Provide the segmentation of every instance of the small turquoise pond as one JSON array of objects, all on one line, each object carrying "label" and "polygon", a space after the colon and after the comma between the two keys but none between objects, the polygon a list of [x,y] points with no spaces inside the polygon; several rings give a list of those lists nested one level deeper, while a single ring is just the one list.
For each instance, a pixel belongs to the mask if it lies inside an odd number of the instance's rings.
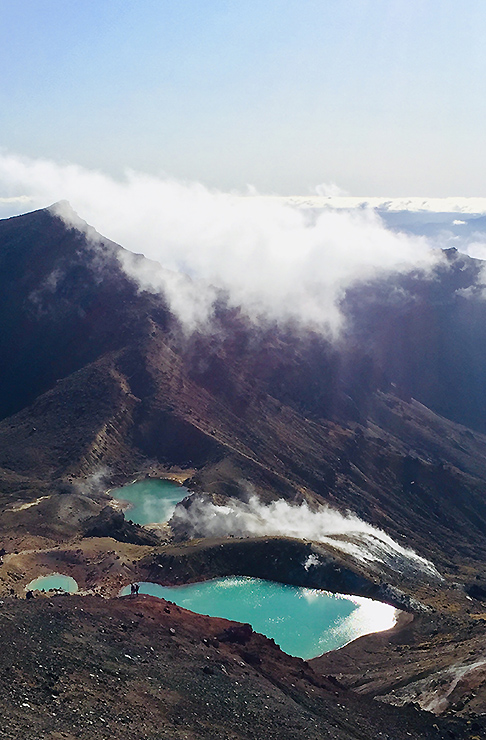
[{"label": "small turquoise pond", "polygon": [[42,590],[47,591],[55,589],[70,593],[74,593],[78,591],[78,583],[71,577],[56,573],[46,576],[39,577],[32,581],[25,587],[26,591]]},{"label": "small turquoise pond", "polygon": [[[154,583],[143,582],[139,584],[141,593],[163,598],[194,612],[251,624],[254,630],[274,639],[286,653],[306,659],[312,658],[334,649],[341,647],[357,637],[391,628],[396,622],[396,609],[391,606],[361,597],[336,595],[323,591],[291,586],[258,579],[243,577],[228,577],[179,587],[164,587]],[[130,595],[130,585],[123,589],[120,595]]]},{"label": "small turquoise pond", "polygon": [[167,522],[171,517],[177,504],[191,493],[188,489],[172,481],[155,479],[148,479],[109,491],[111,496],[122,503],[126,502],[130,505],[125,511],[126,518],[138,524],[142,525]]}]

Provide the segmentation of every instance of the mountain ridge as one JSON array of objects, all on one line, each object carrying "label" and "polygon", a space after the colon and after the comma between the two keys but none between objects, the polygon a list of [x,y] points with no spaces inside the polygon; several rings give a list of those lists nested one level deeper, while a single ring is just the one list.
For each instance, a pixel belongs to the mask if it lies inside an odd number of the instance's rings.
[{"label": "mountain ridge", "polygon": [[[356,329],[353,341],[347,337],[336,344],[314,334],[296,334],[278,327],[255,330],[231,311],[220,310],[214,334],[183,335],[161,295],[141,291],[113,256],[113,250],[123,249],[101,238],[93,269],[93,240],[67,226],[49,209],[8,221],[16,225],[13,242],[23,249],[16,263],[19,267],[43,253],[42,270],[19,284],[16,304],[20,317],[12,321],[3,347],[18,330],[18,341],[9,352],[15,357],[15,376],[8,364],[9,353],[4,353],[2,400],[12,404],[12,395],[24,410],[0,423],[3,458],[0,467],[24,475],[52,457],[46,480],[89,474],[96,466],[107,465],[117,472],[117,459],[133,462],[118,469],[125,476],[149,463],[197,469],[195,487],[217,494],[244,495],[235,477],[249,480],[264,500],[273,489],[274,494],[349,508],[376,525],[397,533],[397,523],[409,522],[405,534],[421,549],[430,512],[422,514],[421,496],[428,495],[437,509],[448,488],[463,492],[447,501],[447,530],[455,517],[460,528],[474,527],[481,550],[485,546],[486,516],[480,490],[486,471],[484,437],[414,400],[403,377],[398,385],[387,377],[386,347],[377,363],[369,324],[355,318],[358,297],[374,317],[389,289],[379,281],[370,299],[370,286],[357,287],[347,299]],[[481,266],[461,255],[449,254],[453,275],[440,266],[438,279],[449,280],[442,303],[454,302],[458,284],[474,283]],[[431,279],[399,277],[399,285],[418,286],[409,318],[421,326],[424,284],[429,299]],[[44,311],[32,310],[32,296],[57,269],[60,276],[44,297]],[[5,222],[0,222],[0,268],[15,281],[6,259],[12,239],[4,236]],[[405,309],[401,303],[397,314],[376,332],[388,336]],[[474,502],[470,515],[457,507],[464,494]],[[56,424],[65,419],[61,442],[56,442]],[[221,476],[224,460],[231,461],[229,477]],[[32,368],[42,379],[28,385]],[[422,536],[412,521],[424,520]],[[19,351],[26,320],[30,329]],[[42,437],[46,419],[51,442]],[[22,399],[20,390],[27,384],[29,397]],[[396,516],[386,512],[393,499]],[[26,452],[15,462],[15,449]],[[486,400],[486,374],[482,391]],[[442,492],[433,480],[440,479]],[[85,421],[87,438],[82,438]]]}]

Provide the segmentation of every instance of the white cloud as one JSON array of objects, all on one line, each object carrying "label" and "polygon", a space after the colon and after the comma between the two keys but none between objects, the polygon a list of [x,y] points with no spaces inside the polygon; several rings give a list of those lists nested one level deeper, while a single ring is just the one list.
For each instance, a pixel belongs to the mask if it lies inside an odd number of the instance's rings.
[{"label": "white cloud", "polygon": [[482,260],[486,260],[486,234],[474,234],[471,239],[471,240],[467,245],[466,252],[470,257]]},{"label": "white cloud", "polygon": [[[146,287],[165,290],[172,307],[190,329],[202,324],[210,317],[215,286],[227,291],[230,304],[242,307],[253,320],[265,319],[296,322],[325,331],[338,332],[342,323],[339,302],[346,288],[357,280],[365,280],[387,272],[406,271],[414,267],[428,269],[438,258],[438,253],[430,250],[424,238],[390,232],[371,209],[340,211],[325,208],[309,218],[309,211],[278,199],[250,195],[237,195],[211,190],[200,184],[129,172],[120,180],[73,165],[2,155],[0,159],[0,185],[9,197],[22,195],[30,199],[33,207],[43,207],[62,199],[68,200],[79,215],[104,235],[118,242],[128,249],[161,263],[166,270],[158,270],[126,257],[123,266]],[[177,273],[188,275],[194,282],[183,279]]]},{"label": "white cloud", "polygon": [[342,189],[334,182],[324,183],[320,184],[315,187],[315,192],[317,196],[328,198],[347,196],[347,192]]}]

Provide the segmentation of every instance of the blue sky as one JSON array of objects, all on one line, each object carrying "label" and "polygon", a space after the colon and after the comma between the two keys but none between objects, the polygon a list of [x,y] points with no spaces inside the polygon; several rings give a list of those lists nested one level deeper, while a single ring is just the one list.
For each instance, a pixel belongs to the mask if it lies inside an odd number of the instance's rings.
[{"label": "blue sky", "polygon": [[486,118],[486,3],[482,0],[246,0],[15,0],[0,0],[0,146],[4,152],[70,162],[118,176],[127,168],[197,181],[222,189],[244,189],[248,183],[265,193],[306,194],[319,184],[334,182],[352,195],[413,196],[484,195],[486,164],[484,129]]}]

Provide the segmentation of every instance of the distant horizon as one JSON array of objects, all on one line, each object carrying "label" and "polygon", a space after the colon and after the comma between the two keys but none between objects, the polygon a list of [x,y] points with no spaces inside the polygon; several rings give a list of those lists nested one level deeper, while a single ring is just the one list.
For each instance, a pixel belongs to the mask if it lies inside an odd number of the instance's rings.
[{"label": "distant horizon", "polygon": [[[238,199],[260,199],[264,201],[274,201],[303,208],[329,208],[339,210],[368,208],[388,212],[412,212],[475,215],[486,213],[486,196],[445,196],[441,197],[420,195],[386,196],[352,195],[320,195],[309,193],[295,193],[291,195],[283,195],[275,193],[264,193],[251,189],[244,193],[233,191],[224,191],[213,188],[212,192]],[[72,205],[69,197],[46,201],[44,205],[39,205],[38,196],[24,195],[0,197],[0,218],[5,218],[52,206],[60,200],[66,200]]]}]

